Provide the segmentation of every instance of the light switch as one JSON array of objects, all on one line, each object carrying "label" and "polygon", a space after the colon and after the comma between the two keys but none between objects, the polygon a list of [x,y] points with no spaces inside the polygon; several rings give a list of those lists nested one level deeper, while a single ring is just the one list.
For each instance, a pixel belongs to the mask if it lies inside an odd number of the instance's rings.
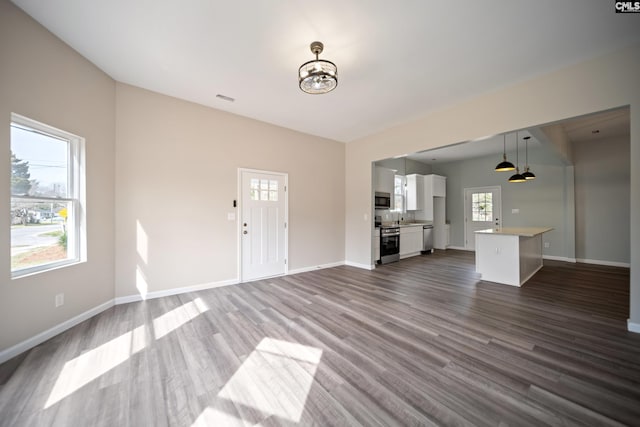
[{"label": "light switch", "polygon": [[512,214],[519,214],[519,210],[518,208],[514,208],[513,210],[512,208]]},{"label": "light switch", "polygon": [[235,213],[232,212],[227,214],[227,219],[230,221],[235,221],[236,218]]}]

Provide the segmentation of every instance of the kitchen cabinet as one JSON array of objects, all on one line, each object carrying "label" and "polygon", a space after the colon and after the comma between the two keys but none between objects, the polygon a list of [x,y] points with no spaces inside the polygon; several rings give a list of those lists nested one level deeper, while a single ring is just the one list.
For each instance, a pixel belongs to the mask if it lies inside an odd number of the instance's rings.
[{"label": "kitchen cabinet", "polygon": [[445,209],[446,207],[446,198],[442,197],[433,197],[433,215],[434,237],[434,249],[446,249],[447,246],[445,233],[446,219]]},{"label": "kitchen cabinet", "polygon": [[447,248],[450,244],[450,224],[445,224],[443,225],[434,225],[434,248],[443,250]]},{"label": "kitchen cabinet", "polygon": [[415,219],[429,221],[434,221],[434,198],[442,198],[446,197],[446,177],[432,174],[423,176],[422,193],[421,191],[422,198],[420,208],[415,210]]},{"label": "kitchen cabinet", "polygon": [[419,255],[422,249],[423,243],[423,224],[419,224],[414,226],[403,226],[400,230],[400,258],[406,258],[412,256]]},{"label": "kitchen cabinet", "polygon": [[430,175],[432,178],[432,187],[433,197],[446,197],[446,177],[437,175]]},{"label": "kitchen cabinet", "polygon": [[377,263],[380,259],[380,230],[381,229],[377,228],[375,230],[373,240],[374,238],[374,263]]},{"label": "kitchen cabinet", "polygon": [[391,198],[391,208],[389,209],[394,209],[394,188],[395,172],[394,170],[378,166],[374,166],[374,192],[382,192],[390,194]]}]

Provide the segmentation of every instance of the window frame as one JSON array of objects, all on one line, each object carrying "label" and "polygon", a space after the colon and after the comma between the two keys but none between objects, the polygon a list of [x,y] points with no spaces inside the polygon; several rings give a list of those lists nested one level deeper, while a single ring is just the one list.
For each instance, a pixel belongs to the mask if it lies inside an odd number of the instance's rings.
[{"label": "window frame", "polygon": [[[393,191],[394,208],[390,210],[390,212],[399,213],[406,213],[406,176],[400,175],[394,175],[394,193]],[[400,185],[401,193],[396,193],[396,181],[398,178],[400,181]],[[396,197],[400,197],[401,201],[401,205],[399,208]]]},{"label": "window frame", "polygon": [[86,241],[86,201],[85,182],[86,178],[85,163],[85,138],[12,112],[10,126],[19,128],[63,141],[68,144],[67,158],[68,162],[67,175],[68,185],[66,197],[35,196],[23,195],[13,195],[11,189],[9,190],[10,204],[14,201],[64,203],[70,204],[72,212],[68,213],[67,222],[67,259],[54,261],[18,269],[11,268],[11,279],[16,279],[84,262],[87,260]]}]

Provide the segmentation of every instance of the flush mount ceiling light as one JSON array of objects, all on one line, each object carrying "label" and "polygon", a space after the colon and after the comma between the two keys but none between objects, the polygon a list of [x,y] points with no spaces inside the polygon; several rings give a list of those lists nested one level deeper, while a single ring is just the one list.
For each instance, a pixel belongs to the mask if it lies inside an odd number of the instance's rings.
[{"label": "flush mount ceiling light", "polygon": [[517,159],[516,166],[516,173],[510,177],[508,181],[512,183],[525,182],[526,178],[522,175],[519,172],[519,167],[518,148],[519,136],[517,132],[516,133],[516,161]]},{"label": "flush mount ceiling light", "polygon": [[322,94],[332,91],[338,85],[337,68],[335,64],[329,61],[318,59],[318,55],[323,51],[323,45],[320,41],[315,41],[310,44],[310,49],[317,59],[304,63],[299,69],[299,88],[306,93],[313,94]]},{"label": "flush mount ceiling light", "polygon": [[527,136],[523,138],[525,140],[526,146],[525,144],[526,154],[526,161],[525,172],[521,175],[527,180],[532,180],[536,178],[535,174],[531,172],[528,163],[528,141],[530,138],[530,136]]},{"label": "flush mount ceiling light", "polygon": [[504,171],[510,171],[515,169],[515,167],[511,162],[507,161],[506,152],[506,134],[504,134],[503,137],[503,161],[500,163],[495,167],[495,171],[501,172]]}]

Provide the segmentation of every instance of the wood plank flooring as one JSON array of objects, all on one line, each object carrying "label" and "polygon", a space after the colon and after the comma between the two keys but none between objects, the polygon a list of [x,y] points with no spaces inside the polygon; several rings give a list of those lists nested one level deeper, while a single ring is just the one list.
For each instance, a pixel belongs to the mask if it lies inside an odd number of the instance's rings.
[{"label": "wood plank flooring", "polygon": [[475,273],[473,253],[452,250],[404,260],[369,271],[346,266],[113,307],[0,367],[0,426],[138,426],[247,425],[278,426],[509,425],[640,425],[640,335],[627,332],[629,269],[545,261],[544,267],[522,289],[480,281]]}]

